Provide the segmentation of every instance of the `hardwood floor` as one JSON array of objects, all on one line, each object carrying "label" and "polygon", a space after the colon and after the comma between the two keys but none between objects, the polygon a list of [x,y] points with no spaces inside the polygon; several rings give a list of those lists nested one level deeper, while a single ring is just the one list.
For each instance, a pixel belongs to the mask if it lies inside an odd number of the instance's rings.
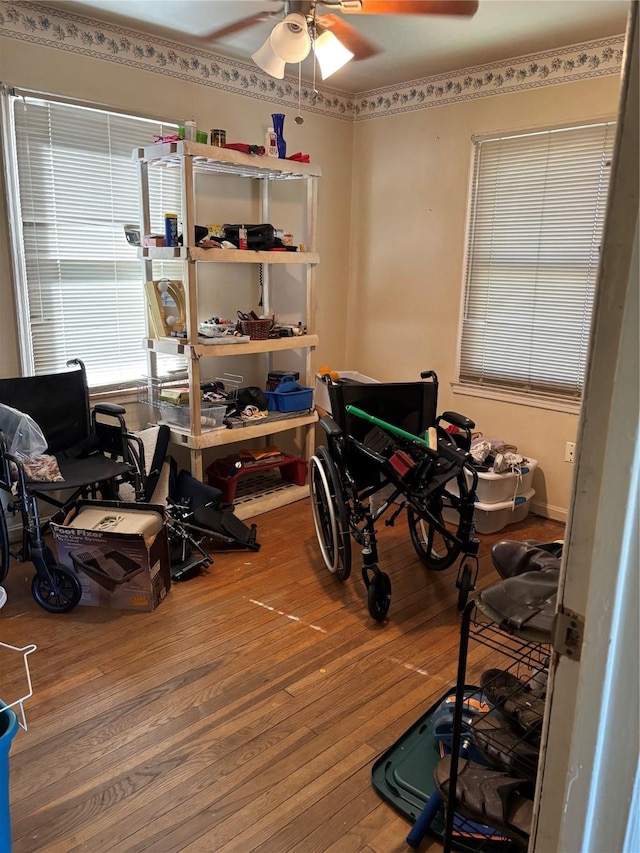
[{"label": "hardwood floor", "polygon": [[[437,575],[422,568],[415,555],[403,520],[393,529],[380,527],[380,565],[392,576],[393,596],[388,624],[380,625],[369,619],[356,551],[352,577],[342,584],[321,565],[308,500],[257,517],[261,552],[220,553],[206,575],[176,585],[154,614],[81,607],[66,615],[50,615],[30,597],[31,564],[13,564],[5,584],[9,601],[0,614],[0,640],[18,647],[33,642],[39,649],[30,657],[34,695],[26,704],[28,732],[18,730],[10,755],[13,853],[180,851],[214,853],[400,853],[410,825],[379,797],[370,784],[371,764],[455,682],[459,621],[456,608],[455,567]],[[562,524],[531,516],[526,521],[482,539],[479,587],[496,580],[489,547],[500,538],[563,538]],[[472,655],[470,665],[481,671],[488,662]],[[7,669],[0,671],[0,689],[8,690]],[[431,839],[422,850],[440,850]]]}]

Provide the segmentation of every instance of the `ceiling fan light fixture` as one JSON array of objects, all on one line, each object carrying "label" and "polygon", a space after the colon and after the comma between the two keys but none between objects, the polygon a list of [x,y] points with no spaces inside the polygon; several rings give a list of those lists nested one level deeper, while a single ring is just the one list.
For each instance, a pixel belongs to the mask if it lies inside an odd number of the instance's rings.
[{"label": "ceiling fan light fixture", "polygon": [[305,59],[311,50],[311,41],[306,18],[302,15],[297,13],[293,13],[286,16],[284,20],[275,26],[270,37],[271,48],[284,62],[297,63]]},{"label": "ceiling fan light fixture", "polygon": [[317,37],[314,42],[314,50],[320,69],[322,79],[325,80],[342,67],[354,57],[354,54],[345,47],[331,31],[327,30],[323,30]]},{"label": "ceiling fan light fixture", "polygon": [[285,74],[285,60],[280,57],[274,50],[271,43],[271,34],[261,47],[252,55],[252,59],[258,67],[271,76],[278,79],[283,79]]}]

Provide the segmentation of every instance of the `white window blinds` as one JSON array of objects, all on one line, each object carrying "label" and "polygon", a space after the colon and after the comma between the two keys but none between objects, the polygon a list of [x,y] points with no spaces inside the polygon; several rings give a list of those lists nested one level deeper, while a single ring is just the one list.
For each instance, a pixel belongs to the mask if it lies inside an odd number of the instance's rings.
[{"label": "white window blinds", "polygon": [[[145,307],[141,265],[134,247],[126,243],[123,225],[139,223],[138,179],[132,156],[133,147],[152,144],[154,135],[175,132],[173,126],[63,103],[16,97],[13,101],[16,155],[26,280],[19,295],[28,305],[34,373],[45,373],[64,369],[67,360],[79,356],[85,363],[91,388],[127,384],[148,370],[142,344],[145,332]],[[151,170],[150,181],[152,228],[163,234],[162,212],[181,210],[178,176],[165,170]],[[159,265],[158,276],[181,278],[180,262]]]},{"label": "white window blinds", "polygon": [[485,140],[476,143],[467,255],[466,290],[463,313],[460,359],[460,382],[516,388],[520,391],[579,399],[587,362],[590,327],[615,135],[615,123],[600,124]]}]

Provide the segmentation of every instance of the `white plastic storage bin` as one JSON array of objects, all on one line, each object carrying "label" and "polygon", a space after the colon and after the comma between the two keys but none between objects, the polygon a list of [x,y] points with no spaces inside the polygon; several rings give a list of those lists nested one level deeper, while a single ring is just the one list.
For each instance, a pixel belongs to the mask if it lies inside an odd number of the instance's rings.
[{"label": "white plastic storage bin", "polygon": [[[532,489],[507,501],[487,503],[476,500],[474,514],[474,522],[477,532],[481,534],[489,534],[499,531],[507,525],[523,521],[529,513],[531,501],[535,494],[535,490]],[[444,520],[455,524],[460,519],[455,510],[444,508],[443,513]]]},{"label": "white plastic storage bin", "polygon": [[[329,393],[327,385],[322,380],[320,374],[316,374],[315,392],[314,399],[316,408],[320,408],[331,415],[331,405],[329,397]],[[378,380],[369,377],[356,371],[337,371],[341,379],[349,380],[356,383],[371,384],[373,383],[378,384]]]},{"label": "white plastic storage bin", "polygon": [[[526,462],[522,465],[520,473],[506,472],[502,473],[484,472],[478,472],[478,482],[476,490],[477,500],[482,503],[493,504],[510,501],[516,496],[524,495],[532,489],[534,472],[537,466],[537,460],[525,456]],[[472,482],[472,474],[465,472],[469,488]]]},{"label": "white plastic storage bin", "polygon": [[508,525],[523,521],[529,513],[531,501],[535,494],[535,490],[531,489],[525,493],[518,496],[514,499],[502,502],[490,503],[476,502],[474,514],[474,521],[478,534],[488,534],[496,532]]},{"label": "white plastic storage bin", "polygon": [[[161,422],[171,426],[176,426],[183,429],[189,430],[191,427],[189,405],[182,406],[170,404],[162,404],[158,411]],[[201,429],[204,431],[220,429],[225,426],[224,419],[226,412],[226,404],[221,405],[210,404],[201,408]]]}]

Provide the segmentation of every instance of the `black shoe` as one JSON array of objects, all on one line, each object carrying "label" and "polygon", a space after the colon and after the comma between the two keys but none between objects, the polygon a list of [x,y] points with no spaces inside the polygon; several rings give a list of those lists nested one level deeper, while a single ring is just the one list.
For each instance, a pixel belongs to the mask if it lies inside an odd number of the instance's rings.
[{"label": "black shoe", "polygon": [[509,578],[528,572],[560,567],[560,557],[549,551],[549,546],[509,540],[503,540],[493,545],[491,552],[492,559],[495,567],[502,578]]}]

